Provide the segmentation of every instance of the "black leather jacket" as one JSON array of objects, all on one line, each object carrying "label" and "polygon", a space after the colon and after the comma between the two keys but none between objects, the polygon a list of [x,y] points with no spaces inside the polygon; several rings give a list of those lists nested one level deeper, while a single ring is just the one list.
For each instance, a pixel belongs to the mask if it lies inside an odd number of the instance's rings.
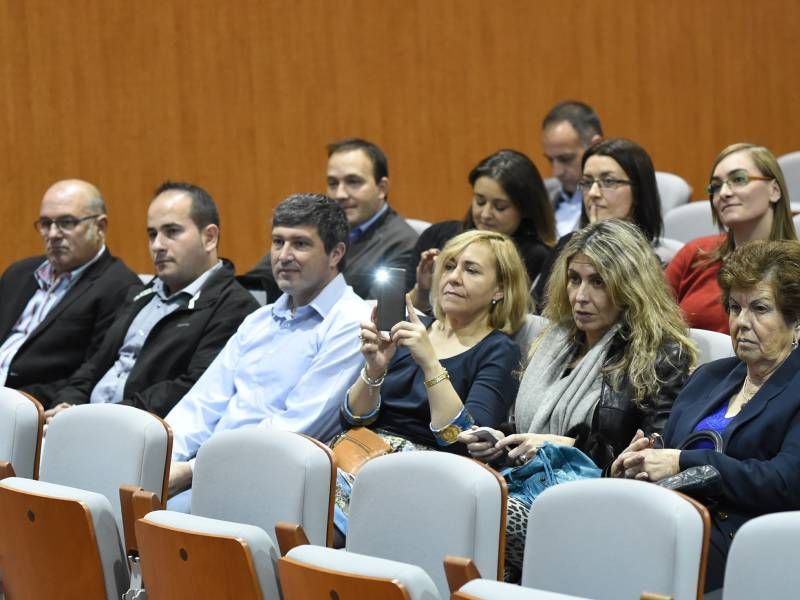
[{"label": "black leather jacket", "polygon": [[[689,378],[689,355],[675,341],[664,342],[656,357],[656,375],[662,383],[657,394],[649,397],[639,406],[633,403],[634,394],[633,387],[626,376],[623,380],[618,391],[614,389],[607,377],[603,377],[600,399],[595,409],[591,426],[581,425],[575,427],[566,435],[576,438],[576,446],[592,458],[600,468],[605,468],[626,448],[638,428],[642,429],[646,435],[662,432],[671,411],[675,399]],[[627,342],[623,334],[617,334],[611,343],[604,365],[612,365],[623,357]]]}]

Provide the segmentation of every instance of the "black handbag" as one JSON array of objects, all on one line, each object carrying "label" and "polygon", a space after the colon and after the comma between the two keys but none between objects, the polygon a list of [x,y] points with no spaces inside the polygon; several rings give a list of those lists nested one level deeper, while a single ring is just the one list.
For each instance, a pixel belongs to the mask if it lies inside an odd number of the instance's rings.
[{"label": "black handbag", "polygon": [[[722,480],[721,475],[717,469],[710,465],[698,465],[684,470],[674,475],[655,482],[659,486],[699,498],[713,498],[720,495],[722,491]],[[707,440],[711,442],[716,452],[724,452],[724,442],[722,436],[715,430],[702,430],[693,433],[685,440],[679,449],[686,449],[698,441]]]}]

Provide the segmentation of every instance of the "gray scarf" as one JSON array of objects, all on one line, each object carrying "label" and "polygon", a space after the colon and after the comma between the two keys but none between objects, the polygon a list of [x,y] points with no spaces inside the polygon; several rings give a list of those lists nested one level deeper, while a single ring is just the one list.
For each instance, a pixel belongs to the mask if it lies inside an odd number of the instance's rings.
[{"label": "gray scarf", "polygon": [[574,355],[574,346],[569,339],[568,331],[560,326],[549,327],[541,334],[542,338],[534,342],[537,346],[523,375],[515,405],[516,431],[546,434],[564,435],[574,426],[582,423],[591,424],[593,413],[600,396],[602,384],[602,367],[611,341],[619,328],[617,323],[593,346],[566,377],[561,376]]}]

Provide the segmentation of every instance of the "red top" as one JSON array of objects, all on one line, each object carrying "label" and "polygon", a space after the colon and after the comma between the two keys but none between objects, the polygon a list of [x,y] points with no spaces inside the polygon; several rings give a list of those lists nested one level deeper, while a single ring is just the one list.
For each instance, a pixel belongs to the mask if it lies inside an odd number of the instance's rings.
[{"label": "red top", "polygon": [[684,314],[690,327],[729,333],[728,317],[721,303],[721,291],[716,278],[721,266],[721,260],[701,267],[692,266],[697,261],[699,252],[711,252],[725,240],[725,234],[697,238],[687,243],[674,257],[665,270],[667,280],[675,292],[678,303]]}]

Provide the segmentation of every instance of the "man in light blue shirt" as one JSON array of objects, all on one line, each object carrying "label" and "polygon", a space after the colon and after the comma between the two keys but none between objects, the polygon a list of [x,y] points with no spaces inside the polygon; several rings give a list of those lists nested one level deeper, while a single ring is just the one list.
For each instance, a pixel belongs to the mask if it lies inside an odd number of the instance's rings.
[{"label": "man in light blue shirt", "polygon": [[593,109],[584,103],[576,101],[568,100],[559,103],[548,112],[542,123],[542,142],[545,156],[552,166],[553,176],[557,181],[547,180],[548,188],[555,213],[558,237],[561,237],[578,228],[583,210],[583,197],[576,185],[582,174],[582,160],[584,152],[588,147],[602,138],[603,134],[600,121]]},{"label": "man in light blue shirt", "polygon": [[348,388],[354,381],[363,362],[359,345],[360,322],[370,316],[370,306],[357,296],[341,275],[348,242],[348,224],[343,211],[335,201],[317,194],[296,194],[283,201],[275,210],[272,225],[271,266],[276,281],[283,293],[276,302],[248,316],[204,374],[165,418],[173,430],[173,462],[170,475],[170,494],[191,486],[193,460],[198,450],[215,432],[249,426],[296,431],[326,441],[341,429],[337,409]]}]

